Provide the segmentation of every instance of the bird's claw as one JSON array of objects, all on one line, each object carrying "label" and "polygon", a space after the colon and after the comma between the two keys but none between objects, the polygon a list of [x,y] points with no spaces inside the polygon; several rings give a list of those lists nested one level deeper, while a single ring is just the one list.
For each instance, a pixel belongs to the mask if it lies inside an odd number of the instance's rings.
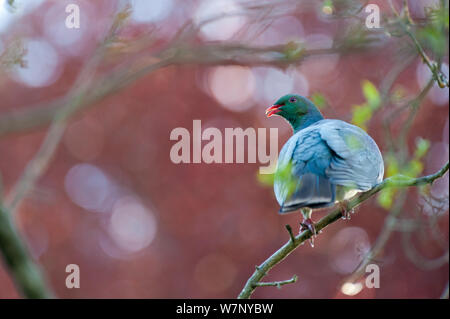
[{"label": "bird's claw", "polygon": [[350,220],[351,218],[351,213],[355,212],[354,211],[353,209],[349,209],[348,205],[348,201],[344,200],[344,201],[339,202],[339,204],[338,204],[341,211],[342,217],[342,219],[346,220]]},{"label": "bird's claw", "polygon": [[312,234],[310,241],[311,246],[314,247],[314,239],[317,235],[315,225],[311,218],[306,218],[308,219],[304,219],[302,223],[300,223],[301,226],[300,231],[310,230]]},{"label": "bird's claw", "polygon": [[301,231],[308,230],[310,230],[314,237],[315,236],[317,235],[316,231],[315,226],[311,218],[307,218],[306,220],[305,218],[301,224]]}]

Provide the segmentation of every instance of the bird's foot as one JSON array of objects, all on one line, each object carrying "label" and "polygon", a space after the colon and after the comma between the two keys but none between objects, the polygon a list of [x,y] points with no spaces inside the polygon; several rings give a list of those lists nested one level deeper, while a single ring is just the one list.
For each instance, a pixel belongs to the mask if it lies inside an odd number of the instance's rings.
[{"label": "bird's foot", "polygon": [[349,203],[347,200],[343,200],[338,203],[339,209],[341,210],[342,218],[342,219],[346,220],[350,220],[351,218],[351,214],[355,213],[354,212],[354,209],[350,209],[349,207]]},{"label": "bird's foot", "polygon": [[299,224],[301,225],[300,230],[301,232],[305,230],[310,230],[312,234],[310,241],[311,246],[314,247],[314,239],[317,235],[315,225],[311,218],[305,218],[302,223]]}]

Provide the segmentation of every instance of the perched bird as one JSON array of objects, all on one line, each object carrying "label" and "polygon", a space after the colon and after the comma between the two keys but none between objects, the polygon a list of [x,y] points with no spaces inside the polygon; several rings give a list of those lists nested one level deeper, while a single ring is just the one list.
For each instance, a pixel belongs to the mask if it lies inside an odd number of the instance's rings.
[{"label": "perched bird", "polygon": [[325,119],[313,103],[304,96],[290,94],[282,97],[273,105],[266,110],[267,118],[275,114],[284,118],[293,127],[293,134],[281,149],[278,160],[274,183],[274,191],[278,202],[281,207],[279,211],[282,214],[301,210],[304,218],[301,230],[308,228],[315,236],[316,232],[311,217],[312,210],[330,206],[338,203],[341,207],[344,218],[350,217],[345,200],[362,191],[368,191],[383,180],[384,168],[382,156],[377,145],[369,135],[358,127],[340,120],[330,119]]}]

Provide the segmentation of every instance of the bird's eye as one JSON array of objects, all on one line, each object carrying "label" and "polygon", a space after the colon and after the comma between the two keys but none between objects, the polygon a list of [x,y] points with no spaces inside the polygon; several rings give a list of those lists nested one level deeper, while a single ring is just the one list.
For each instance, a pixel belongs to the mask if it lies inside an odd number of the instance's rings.
[{"label": "bird's eye", "polygon": [[294,97],[292,97],[288,100],[292,103],[298,102],[296,101],[298,100]]}]

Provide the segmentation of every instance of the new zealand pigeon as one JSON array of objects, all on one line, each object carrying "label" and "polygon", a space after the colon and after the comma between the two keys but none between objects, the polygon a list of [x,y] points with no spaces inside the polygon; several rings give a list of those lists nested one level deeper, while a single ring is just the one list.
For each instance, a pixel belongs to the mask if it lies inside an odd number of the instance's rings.
[{"label": "new zealand pigeon", "polygon": [[337,203],[342,205],[344,219],[350,217],[344,201],[359,192],[369,190],[382,181],[384,173],[383,159],[379,149],[374,141],[368,134],[358,127],[340,120],[330,119],[325,119],[313,103],[303,96],[290,94],[282,97],[273,105],[266,110],[267,117],[274,115],[282,116],[293,127],[293,134],[281,149],[278,160],[274,183],[274,190],[277,201],[281,207],[279,211],[282,214],[301,210],[304,218],[302,229],[309,228],[314,236],[316,232],[311,218],[311,213],[313,209],[331,206]]}]

